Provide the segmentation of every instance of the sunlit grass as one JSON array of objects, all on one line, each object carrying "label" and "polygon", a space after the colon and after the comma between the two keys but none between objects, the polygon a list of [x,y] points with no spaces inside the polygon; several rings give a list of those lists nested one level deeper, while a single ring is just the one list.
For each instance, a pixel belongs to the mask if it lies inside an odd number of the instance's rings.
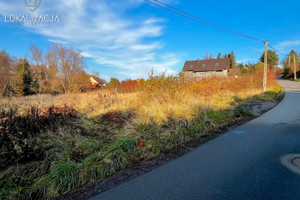
[{"label": "sunlit grass", "polygon": [[[4,145],[1,149],[0,160],[5,170],[0,171],[0,198],[15,199],[49,199],[75,190],[88,184],[107,177],[125,168],[147,160],[152,159],[158,155],[224,128],[251,116],[250,111],[243,107],[242,104],[255,101],[267,101],[277,99],[281,92],[281,88],[275,83],[274,77],[269,77],[268,91],[264,94],[261,89],[262,83],[261,73],[257,73],[236,78],[220,79],[215,78],[192,82],[161,76],[137,83],[127,87],[108,88],[90,92],[55,96],[47,95],[40,95],[18,98],[0,99],[0,127],[1,139]],[[11,162],[6,164],[7,159]]]},{"label": "sunlit grass", "polygon": [[[6,99],[0,100],[0,105],[6,105],[17,106],[21,110],[25,110],[33,106],[48,106],[55,105],[62,106],[66,104],[89,117],[94,117],[112,111],[124,111],[133,109],[136,110],[138,117],[136,120],[137,123],[141,122],[146,123],[151,119],[157,122],[161,122],[171,116],[175,118],[181,118],[191,119],[195,117],[195,111],[198,107],[217,109],[228,109],[237,98],[242,99],[246,99],[252,96],[258,95],[262,93],[260,73],[251,75],[243,76],[237,79],[233,78],[223,79],[212,78],[196,82],[177,81],[173,81],[173,77],[160,77],[154,78],[139,84],[138,89],[132,89],[130,93],[124,93],[120,92],[116,89],[104,89],[97,91],[83,93],[59,95],[60,96],[40,95],[27,97]],[[269,82],[269,89],[273,89],[275,85],[274,81]]]}]

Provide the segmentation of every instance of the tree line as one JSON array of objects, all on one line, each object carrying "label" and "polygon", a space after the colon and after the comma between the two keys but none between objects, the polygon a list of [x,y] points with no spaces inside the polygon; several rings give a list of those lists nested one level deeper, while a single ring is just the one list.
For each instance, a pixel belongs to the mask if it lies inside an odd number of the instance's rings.
[{"label": "tree line", "polygon": [[[263,52],[259,59],[260,60],[256,63],[249,63],[245,64],[241,63],[236,66],[241,70],[242,73],[250,73],[254,72],[258,70],[263,70],[264,68],[264,61],[265,53]],[[281,73],[282,70],[281,69],[279,66],[279,58],[276,52],[272,50],[268,50],[268,58],[267,56],[268,69],[274,71],[278,73]]]},{"label": "tree line", "polygon": [[[218,53],[217,57],[215,58],[219,59],[224,58],[229,58],[230,60],[230,67],[233,68],[238,68],[240,69],[242,73],[249,73],[254,72],[259,69],[263,69],[264,58],[264,54],[263,52],[257,63],[250,63],[246,64],[240,63],[238,64],[236,61],[236,57],[234,51],[230,52],[232,53],[226,54]],[[279,58],[276,52],[271,50],[268,50],[268,57],[267,59],[269,68],[273,70],[278,70],[279,60]],[[207,53],[206,54],[204,57],[204,59],[214,59],[214,56]]]},{"label": "tree line", "polygon": [[[33,44],[29,49],[29,54],[24,58],[13,58],[4,50],[0,51],[0,96],[23,96],[35,94],[56,94],[76,92],[80,90],[87,90],[91,88],[90,77],[92,76],[85,71],[87,67],[84,58],[79,50],[76,50],[71,47],[67,48],[58,44],[51,45],[45,53]],[[105,82],[102,78],[101,81]],[[98,76],[96,73],[94,76]]]},{"label": "tree line", "polygon": [[[220,53],[217,55],[217,59],[224,58],[229,58],[230,60],[230,67],[233,68],[237,68],[236,59],[234,51],[230,52],[232,53],[222,55],[222,53]],[[203,58],[206,60],[210,59],[214,59],[214,56],[213,55],[209,55],[207,52],[206,54]]]},{"label": "tree line", "polygon": [[294,77],[294,67],[296,64],[296,73],[297,77],[300,77],[300,66],[299,68],[300,62],[300,54],[295,51],[296,50],[291,50],[290,52],[282,62],[283,68],[283,78],[289,79]]}]

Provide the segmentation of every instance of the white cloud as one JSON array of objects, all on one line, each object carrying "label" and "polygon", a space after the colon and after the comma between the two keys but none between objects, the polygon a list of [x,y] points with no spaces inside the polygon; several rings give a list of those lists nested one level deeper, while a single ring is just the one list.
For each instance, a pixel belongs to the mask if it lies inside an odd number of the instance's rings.
[{"label": "white cloud", "polygon": [[[300,46],[300,40],[286,40],[288,41],[279,42],[276,46],[275,44],[275,48],[281,51],[287,51],[291,50],[290,48],[298,46]],[[290,49],[287,49],[288,48]]]},{"label": "white cloud", "polygon": [[149,19],[145,21],[144,20],[144,24],[153,24],[161,22],[166,22],[166,20],[162,18],[151,18]]},{"label": "white cloud", "polygon": [[47,40],[53,43],[67,44],[69,43],[66,41],[61,40],[57,39],[49,39]]},{"label": "white cloud", "polygon": [[[81,50],[83,56],[90,58],[103,67],[109,67],[114,74],[126,75],[127,78],[132,77],[138,78],[139,76],[144,77],[154,68],[158,72],[166,70],[173,74],[174,68],[180,61],[177,55],[172,54],[166,55],[157,54],[157,50],[161,49],[164,45],[159,41],[159,37],[163,34],[165,20],[161,18],[137,16],[128,17],[127,10],[139,7],[145,1],[141,0],[127,0],[113,1],[105,0],[101,1],[91,0],[53,0],[51,1],[42,1],[40,7],[36,10],[35,14],[51,13],[60,15],[60,23],[49,26],[37,26],[23,27],[31,31],[48,37],[48,41],[55,43],[57,42],[69,45]],[[0,2],[0,14],[15,13],[30,13],[23,3],[12,1]]]},{"label": "white cloud", "polygon": [[100,74],[100,77],[108,82],[109,82],[111,77],[104,74]]},{"label": "white cloud", "polygon": [[88,52],[81,52],[81,54],[83,57],[90,58],[94,58],[92,54]]},{"label": "white cloud", "polygon": [[128,47],[130,48],[128,49],[134,50],[149,51],[156,49],[159,49],[163,47],[159,42],[154,43],[149,45],[140,44],[136,44]]},{"label": "white cloud", "polygon": [[137,55],[137,59],[127,60],[127,56],[133,57],[132,55],[126,53],[114,55],[107,56],[107,59],[100,58],[95,61],[101,65],[105,65],[113,67],[119,67],[119,73],[128,78],[147,78],[148,74],[150,73],[153,68],[156,75],[163,72],[167,72],[167,74],[171,74],[175,75],[176,71],[172,68],[179,65],[181,61],[176,54],[169,54],[161,56],[159,55],[149,54]]}]

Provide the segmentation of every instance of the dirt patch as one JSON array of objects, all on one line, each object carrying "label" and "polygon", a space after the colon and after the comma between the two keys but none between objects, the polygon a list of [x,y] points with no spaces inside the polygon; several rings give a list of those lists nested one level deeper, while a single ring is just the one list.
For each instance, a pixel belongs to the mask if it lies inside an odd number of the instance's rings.
[{"label": "dirt patch", "polygon": [[256,102],[244,104],[243,107],[248,108],[250,109],[253,114],[254,117],[256,117],[260,116],[274,107],[284,98],[285,93],[283,91],[276,101],[268,101]]}]

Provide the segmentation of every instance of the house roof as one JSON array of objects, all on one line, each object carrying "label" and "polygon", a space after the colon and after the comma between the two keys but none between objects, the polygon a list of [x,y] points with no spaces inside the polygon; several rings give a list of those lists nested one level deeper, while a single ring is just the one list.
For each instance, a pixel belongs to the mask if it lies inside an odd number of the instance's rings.
[{"label": "house roof", "polygon": [[230,59],[228,58],[219,58],[221,59],[216,59],[200,60],[186,61],[183,68],[183,71],[203,72],[208,71],[214,71],[228,69],[230,68]]},{"label": "house roof", "polygon": [[90,76],[90,81],[94,84],[95,83],[100,84],[104,84],[104,80],[102,80],[102,79],[95,76]]}]

